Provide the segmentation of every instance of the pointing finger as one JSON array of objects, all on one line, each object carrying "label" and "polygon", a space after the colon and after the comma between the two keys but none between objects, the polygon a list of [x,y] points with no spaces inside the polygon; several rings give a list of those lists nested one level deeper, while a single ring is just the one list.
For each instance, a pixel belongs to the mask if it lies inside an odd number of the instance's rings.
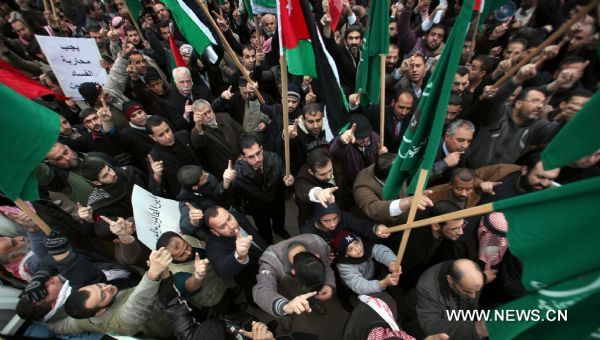
[{"label": "pointing finger", "polygon": [[228,169],[231,170],[232,170],[232,161],[230,160],[228,160]]},{"label": "pointing finger", "polygon": [[185,203],[189,210],[195,209],[195,208],[191,203],[187,202],[185,202]]},{"label": "pointing finger", "polygon": [[108,218],[104,216],[100,216],[101,219],[105,222],[109,224],[113,223],[115,221],[113,221]]},{"label": "pointing finger", "polygon": [[362,91],[363,90],[359,88],[357,92],[357,93],[360,99],[360,96]]},{"label": "pointing finger", "polygon": [[318,292],[317,291],[313,291],[313,292],[306,293],[299,296],[305,299],[309,299],[309,298],[314,296],[317,295]]},{"label": "pointing finger", "polygon": [[354,134],[356,129],[356,123],[353,123],[352,127],[351,128],[351,133]]}]

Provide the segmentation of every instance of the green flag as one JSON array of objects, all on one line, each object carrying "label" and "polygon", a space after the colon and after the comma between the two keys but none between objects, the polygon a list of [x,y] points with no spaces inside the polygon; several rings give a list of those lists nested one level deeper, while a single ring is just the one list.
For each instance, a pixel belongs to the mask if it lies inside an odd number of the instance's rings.
[{"label": "green flag", "polygon": [[142,5],[141,0],[125,0],[125,3],[131,15],[133,20],[138,21],[140,15],[143,9]]},{"label": "green flag", "polygon": [[277,11],[277,0],[245,0],[249,2],[250,2],[253,14],[262,14],[266,13],[275,14]]},{"label": "green flag", "polygon": [[8,197],[13,200],[20,198],[24,200],[35,200],[39,198],[37,183],[33,172],[57,140],[60,129],[59,118],[58,114],[18,94],[3,84],[0,84],[0,97],[5,108],[0,116],[0,125],[3,131],[0,135],[0,154],[2,158],[0,165],[0,190]]},{"label": "green flag", "polygon": [[197,14],[191,9],[194,8],[199,12],[200,12],[199,6],[192,1],[187,2],[183,0],[165,0],[164,3],[171,12],[178,27],[190,44],[198,54],[202,54],[211,44],[217,44],[217,43],[210,30],[199,18]]},{"label": "green flag", "polygon": [[[432,167],[440,141],[453,80],[460,58],[463,45],[471,17],[473,5],[473,0],[466,0],[463,4],[460,13],[457,17],[441,56],[437,63],[428,83],[425,88],[416,111],[411,120],[398,151],[398,155],[394,163],[384,186],[384,196],[386,200],[392,199],[398,195],[403,184],[407,178],[416,174],[419,168],[428,169]],[[416,179],[410,185],[409,192],[415,193]]]},{"label": "green flag", "polygon": [[360,64],[359,62],[357,73],[356,90],[362,89],[361,105],[368,105],[371,103],[379,103],[381,90],[380,86],[381,70],[381,62],[380,55],[387,55],[389,47],[389,0],[381,0],[371,3],[368,16],[369,20],[368,28],[362,50]]},{"label": "green flag", "polygon": [[[600,229],[596,228],[600,217],[598,206],[600,199],[600,178],[597,177],[556,188],[552,188],[493,203],[494,210],[503,212],[508,222],[508,240],[511,253],[523,262],[523,274],[522,281],[526,289],[534,293],[497,308],[501,310],[513,309],[522,310],[540,310],[544,319],[546,310],[568,310],[568,321],[553,323],[530,320],[526,322],[487,322],[491,339],[542,339],[586,338],[600,326],[598,315],[600,294],[600,256],[598,256],[598,244],[600,244]],[[595,314],[593,320],[584,320],[588,313]],[[571,313],[572,308],[574,313],[581,313],[582,320]]]},{"label": "green flag", "polygon": [[541,156],[545,169],[552,169],[564,166],[572,163],[584,157],[592,154],[600,148],[600,140],[598,133],[600,130],[600,117],[597,115],[600,110],[600,93],[596,93],[553,139],[543,152]]}]

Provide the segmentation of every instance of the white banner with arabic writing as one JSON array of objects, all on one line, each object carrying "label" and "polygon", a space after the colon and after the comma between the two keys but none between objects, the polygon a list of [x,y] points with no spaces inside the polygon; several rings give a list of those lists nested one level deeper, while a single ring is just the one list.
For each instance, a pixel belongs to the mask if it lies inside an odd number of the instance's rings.
[{"label": "white banner with arabic writing", "polygon": [[52,69],[65,95],[75,100],[83,100],[78,90],[81,84],[87,82],[94,82],[104,86],[107,81],[107,73],[100,65],[100,61],[101,57],[97,46],[94,39],[86,38],[73,38],[42,36],[36,34],[36,38]]},{"label": "white banner with arabic writing", "polygon": [[140,187],[135,184],[132,194],[132,203],[137,236],[140,241],[151,249],[155,249],[156,243],[161,234],[167,231],[180,232],[179,224],[180,216],[178,202],[176,201],[156,196]]}]

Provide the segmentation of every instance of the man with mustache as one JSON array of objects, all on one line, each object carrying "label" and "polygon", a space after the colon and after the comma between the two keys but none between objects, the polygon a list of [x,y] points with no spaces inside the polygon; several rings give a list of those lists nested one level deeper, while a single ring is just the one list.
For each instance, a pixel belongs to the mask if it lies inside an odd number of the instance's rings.
[{"label": "man with mustache", "polygon": [[[537,88],[525,88],[517,96],[512,105],[507,105],[507,101],[511,94],[526,80],[535,77],[537,73],[536,67],[533,63],[522,67],[512,79],[503,84],[492,98],[487,113],[481,112],[485,117],[485,122],[480,128],[470,147],[470,151],[465,164],[470,168],[478,168],[486,165],[504,163],[514,163],[532,147],[547,144],[563,125],[549,121],[541,117],[546,105],[546,96],[542,90]],[[482,96],[489,98],[494,89],[489,85]]]},{"label": "man with mustache", "polygon": [[[108,114],[111,114],[109,108],[101,108],[98,110],[91,108],[86,108],[78,115],[83,125],[88,132],[83,134],[82,138],[82,142],[86,145],[88,150],[100,151],[118,159],[125,159],[123,154],[127,153],[125,148],[114,142],[114,140],[108,138],[102,128],[102,123],[101,116]],[[118,165],[127,165],[129,162]]]}]

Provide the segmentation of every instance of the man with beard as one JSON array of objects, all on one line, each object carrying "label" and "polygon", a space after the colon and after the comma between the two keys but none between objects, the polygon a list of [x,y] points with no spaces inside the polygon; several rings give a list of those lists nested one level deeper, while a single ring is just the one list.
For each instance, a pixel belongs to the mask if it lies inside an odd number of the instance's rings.
[{"label": "man with beard", "polygon": [[83,139],[83,134],[85,133],[83,127],[79,124],[73,126],[67,119],[67,118],[61,115],[60,118],[60,131],[58,141],[68,146],[74,150],[80,152],[84,152],[89,151],[88,147],[85,143]]},{"label": "man with beard", "polygon": [[157,115],[167,119],[169,119],[168,110],[168,100],[170,96],[170,89],[158,72],[154,68],[149,68],[146,72],[143,81],[137,74],[132,72],[130,73],[133,97],[142,104],[143,104],[146,112],[151,115]]},{"label": "man with beard", "polygon": [[192,103],[196,100],[203,99],[212,102],[213,98],[209,88],[203,83],[199,84],[194,84],[192,80],[191,73],[187,67],[177,67],[172,71],[175,88],[171,92],[168,101],[168,113],[171,121],[176,131],[183,130],[191,130],[194,125]]},{"label": "man with beard", "polygon": [[260,24],[263,31],[267,37],[272,37],[274,36],[277,29],[277,20],[274,14],[264,14],[261,19],[261,20]]},{"label": "man with beard", "polygon": [[449,320],[448,312],[461,310],[470,311],[478,309],[480,293],[485,281],[484,275],[475,262],[465,259],[459,259],[440,263],[428,269],[421,277],[416,288],[416,310],[420,327],[420,332],[407,331],[418,338],[423,338],[424,336],[443,332],[449,335],[450,339],[478,339],[487,337],[487,331],[483,321]]},{"label": "man with beard", "polygon": [[553,169],[545,169],[540,157],[540,153],[534,153],[528,157],[526,165],[522,166],[521,171],[513,173],[501,179],[501,183],[494,188],[493,192],[482,196],[479,204],[484,204],[532,192],[543,190],[552,187],[555,179],[559,176],[561,168]]},{"label": "man with beard", "polygon": [[546,97],[541,90],[534,88],[524,88],[516,98],[512,107],[507,104],[507,100],[517,87],[526,80],[535,76],[537,72],[535,65],[529,64],[522,67],[512,79],[506,82],[500,87],[490,103],[490,108],[485,116],[485,121],[471,145],[471,150],[465,160],[468,168],[478,168],[486,165],[502,163],[514,163],[532,147],[547,144],[562,126],[555,122],[550,122],[540,117],[546,104]]},{"label": "man with beard", "polygon": [[198,100],[193,103],[193,118],[195,125],[191,133],[191,142],[193,147],[203,153],[210,173],[215,174],[222,174],[227,169],[228,163],[238,158],[240,154],[239,138],[243,132],[242,127],[235,121],[231,117],[228,113],[221,113],[215,114],[209,102],[202,100]]},{"label": "man with beard", "polygon": [[82,162],[94,158],[98,160],[102,160],[102,158],[109,158],[108,155],[99,153],[79,154],[63,144],[57,141],[46,155],[46,161],[38,166],[35,172],[36,179],[41,187],[50,191],[63,193],[71,200],[85,205],[89,196],[93,189],[92,183],[88,180],[81,176]]},{"label": "man with beard", "polygon": [[131,159],[131,155],[126,152],[124,147],[107,138],[102,128],[101,117],[108,116],[112,116],[112,114],[108,108],[104,107],[97,111],[92,108],[87,108],[81,111],[79,116],[83,126],[87,129],[87,133],[83,134],[82,139],[89,150],[102,152],[114,157],[117,164],[122,165],[130,164]]},{"label": "man with beard", "polygon": [[357,68],[361,58],[361,52],[363,41],[363,35],[364,31],[362,26],[356,25],[349,26],[344,35],[343,44],[338,44],[333,37],[333,32],[334,28],[331,27],[331,16],[327,13],[322,17],[323,29],[323,35],[325,44],[328,50],[336,61],[342,87],[347,95],[351,94],[355,89]]},{"label": "man with beard", "polygon": [[448,182],[451,173],[454,168],[461,166],[464,162],[463,155],[467,150],[473,138],[475,131],[475,127],[470,121],[459,119],[451,123],[447,126],[444,138],[438,149],[435,160],[427,186],[431,186]]},{"label": "man with beard", "polygon": [[386,75],[390,74],[391,73],[396,69],[398,61],[399,61],[399,52],[400,54],[399,48],[397,44],[391,42],[389,46],[388,54],[386,56]]},{"label": "man with beard", "polygon": [[288,126],[290,143],[291,157],[291,171],[293,175],[306,163],[308,153],[317,148],[328,148],[329,143],[326,139],[323,121],[324,114],[322,106],[318,103],[306,104],[302,109],[302,115],[295,121],[293,125]]},{"label": "man with beard", "polygon": [[398,45],[404,54],[404,60],[417,53],[423,56],[426,72],[430,69],[435,60],[435,56],[441,52],[440,47],[444,41],[446,30],[442,24],[435,24],[430,29],[423,37],[417,37],[415,33],[411,28],[411,17],[416,0],[408,0],[399,17],[397,26],[398,34]]}]

